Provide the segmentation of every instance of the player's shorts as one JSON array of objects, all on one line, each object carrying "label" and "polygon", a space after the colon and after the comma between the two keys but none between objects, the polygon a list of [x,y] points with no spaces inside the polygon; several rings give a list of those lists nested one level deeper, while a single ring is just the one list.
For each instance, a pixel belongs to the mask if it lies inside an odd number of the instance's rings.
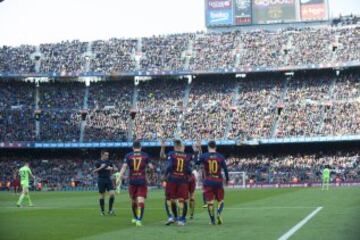
[{"label": "player's shorts", "polygon": [[190,194],[194,193],[196,188],[196,182],[195,178],[191,178],[190,182],[189,180],[188,190]]},{"label": "player's shorts", "polygon": [[328,177],[323,177],[323,182],[329,182],[330,180],[330,178]]},{"label": "player's shorts", "polygon": [[168,200],[173,199],[184,199],[184,200],[188,199],[189,192],[188,187],[189,187],[189,183],[181,183],[167,182],[165,190],[166,199]]},{"label": "player's shorts", "polygon": [[114,190],[114,188],[113,183],[111,179],[99,179],[98,181],[98,185],[99,193],[105,193],[106,191],[110,191]]},{"label": "player's shorts", "polygon": [[147,196],[147,190],[148,190],[146,185],[129,185],[128,192],[129,190],[129,195],[131,199],[136,199],[134,198],[141,197],[146,198]]},{"label": "player's shorts", "polygon": [[216,187],[208,186],[204,186],[204,193],[206,201],[213,201],[215,199],[219,202],[224,200],[224,188],[222,187]]},{"label": "player's shorts", "polygon": [[29,188],[29,182],[27,181],[21,181],[21,187],[24,188]]}]

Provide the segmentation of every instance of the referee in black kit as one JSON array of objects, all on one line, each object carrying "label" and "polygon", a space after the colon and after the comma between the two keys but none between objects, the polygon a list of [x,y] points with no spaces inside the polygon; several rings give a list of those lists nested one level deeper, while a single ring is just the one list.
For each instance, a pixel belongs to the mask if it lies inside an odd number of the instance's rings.
[{"label": "referee in black kit", "polygon": [[112,171],[116,171],[117,169],[109,159],[109,152],[107,151],[102,150],[101,153],[101,157],[100,161],[96,162],[95,168],[96,166],[96,168],[93,172],[98,174],[98,180],[99,198],[99,202],[101,211],[101,215],[104,216],[105,214],[105,192],[107,191],[109,194],[109,209],[108,214],[111,215],[115,215],[115,212],[113,210],[113,206],[115,198],[115,190],[111,179],[111,175]]}]

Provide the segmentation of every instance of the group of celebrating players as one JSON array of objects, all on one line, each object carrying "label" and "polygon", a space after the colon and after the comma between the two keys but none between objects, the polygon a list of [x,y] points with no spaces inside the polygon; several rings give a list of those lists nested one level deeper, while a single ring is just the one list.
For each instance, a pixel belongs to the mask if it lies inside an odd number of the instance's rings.
[{"label": "group of celebrating players", "polygon": [[[201,145],[193,145],[193,153],[185,153],[185,147],[180,140],[174,140],[173,146],[173,150],[165,154],[165,146],[163,141],[161,145],[160,158],[166,161],[166,169],[164,174],[165,186],[165,208],[168,219],[165,225],[170,225],[176,223],[181,226],[185,225],[189,204],[190,210],[190,218],[193,218],[195,206],[195,193],[197,169],[202,165],[203,181],[203,195],[210,218],[210,224],[222,224],[223,222],[221,215],[224,207],[224,193],[222,171],[224,172],[226,185],[229,180],[229,176],[224,157],[216,151],[216,141],[208,141],[208,153],[201,153]],[[154,166],[149,160],[149,155],[142,151],[141,143],[138,140],[133,143],[133,151],[126,155],[120,171],[116,173],[116,186],[120,185],[127,169],[129,173],[128,177],[129,181],[128,189],[131,200],[133,217],[132,222],[137,226],[141,226],[145,208],[145,200],[147,196],[147,192],[146,171],[147,167],[154,170]],[[118,169],[109,161],[109,156],[108,152],[102,152],[101,159],[96,165],[94,172],[98,174],[98,185],[100,196],[99,202],[101,211],[101,215],[105,215],[104,198],[105,192],[109,192],[109,214],[114,216],[113,206],[115,195],[113,184],[111,178],[112,173]],[[215,209],[214,205],[215,199],[217,202],[217,211],[215,216]]]},{"label": "group of celebrating players", "polygon": [[[210,219],[210,224],[214,225],[224,223],[221,216],[224,206],[224,190],[223,186],[224,180],[222,173],[223,170],[225,177],[225,183],[227,184],[229,180],[229,176],[224,156],[216,151],[216,141],[208,141],[208,152],[202,153],[200,144],[193,144],[193,153],[185,153],[185,147],[180,140],[174,140],[173,145],[173,150],[165,154],[165,145],[163,141],[161,145],[160,158],[166,162],[166,168],[164,174],[165,200],[165,208],[168,219],[165,225],[170,225],[176,223],[181,226],[185,225],[189,205],[190,211],[190,219],[193,218],[195,207],[195,199],[196,177],[199,171],[202,171],[203,185],[203,194],[204,208],[208,208],[208,212]],[[154,165],[150,162],[148,154],[142,151],[142,147],[140,141],[133,141],[133,151],[127,154],[119,171],[116,167],[109,159],[109,152],[105,151],[101,151],[101,159],[97,163],[93,172],[98,174],[98,187],[100,196],[99,201],[101,211],[101,215],[105,215],[105,193],[108,192],[109,196],[109,202],[108,215],[115,215],[113,208],[115,197],[115,191],[112,176],[116,176],[116,185],[119,190],[127,168],[128,170],[128,189],[131,200],[133,217],[132,222],[137,226],[141,226],[145,208],[145,200],[147,196],[147,183],[146,168],[154,169]],[[18,170],[21,181],[22,192],[17,203],[17,207],[21,207],[24,199],[27,199],[30,207],[32,204],[29,193],[30,177],[35,178],[30,169],[28,162]],[[322,190],[329,190],[330,174],[330,170],[328,166],[323,169],[322,176]],[[217,202],[217,210],[215,215],[215,199]]]}]

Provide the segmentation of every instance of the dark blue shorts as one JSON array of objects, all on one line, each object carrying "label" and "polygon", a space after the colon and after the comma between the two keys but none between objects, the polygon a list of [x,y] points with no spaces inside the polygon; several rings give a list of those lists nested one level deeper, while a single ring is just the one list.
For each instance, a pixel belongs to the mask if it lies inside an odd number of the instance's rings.
[{"label": "dark blue shorts", "polygon": [[100,179],[102,178],[98,179],[98,185],[99,193],[105,193],[106,191],[110,191],[114,190],[114,188],[113,183],[111,179]]}]

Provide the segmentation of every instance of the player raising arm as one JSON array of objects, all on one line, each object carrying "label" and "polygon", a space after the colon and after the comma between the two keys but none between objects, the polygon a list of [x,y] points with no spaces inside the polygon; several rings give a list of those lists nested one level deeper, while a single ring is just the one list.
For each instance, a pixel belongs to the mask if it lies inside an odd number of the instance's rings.
[{"label": "player raising arm", "polygon": [[108,214],[111,215],[115,215],[115,212],[113,210],[113,206],[115,198],[115,193],[113,185],[111,178],[111,172],[117,170],[109,160],[109,152],[105,151],[101,151],[101,160],[96,163],[96,169],[93,170],[93,173],[97,173],[98,175],[99,200],[100,207],[101,211],[101,215],[104,216],[105,214],[105,192],[107,191],[109,194],[109,209]]},{"label": "player raising arm", "polygon": [[221,216],[224,206],[224,193],[222,171],[223,170],[225,174],[226,185],[228,183],[229,177],[227,167],[225,162],[225,158],[221,154],[216,151],[216,141],[209,141],[208,146],[208,152],[201,155],[197,164],[203,164],[205,177],[204,175],[203,185],[205,197],[207,203],[209,216],[210,216],[211,224],[215,225],[215,221],[214,200],[216,199],[218,203],[217,206],[217,223],[222,225],[223,221]]},{"label": "player raising arm", "polygon": [[25,197],[29,200],[28,201],[29,206],[33,206],[30,198],[29,191],[29,176],[35,179],[35,176],[33,175],[28,162],[26,162],[23,167],[20,168],[19,171],[20,178],[21,182],[22,192],[18,200],[17,204],[18,208],[22,206],[22,202]]},{"label": "player raising arm", "polygon": [[133,151],[127,154],[125,157],[119,176],[117,180],[118,185],[121,181],[127,168],[129,167],[129,194],[132,201],[132,210],[134,218],[133,217],[132,223],[134,223],[138,226],[142,226],[142,221],[144,213],[145,204],[145,200],[147,196],[146,169],[148,165],[150,169],[154,169],[154,166],[149,162],[149,158],[148,154],[141,151],[141,144],[138,140],[133,143]]}]

